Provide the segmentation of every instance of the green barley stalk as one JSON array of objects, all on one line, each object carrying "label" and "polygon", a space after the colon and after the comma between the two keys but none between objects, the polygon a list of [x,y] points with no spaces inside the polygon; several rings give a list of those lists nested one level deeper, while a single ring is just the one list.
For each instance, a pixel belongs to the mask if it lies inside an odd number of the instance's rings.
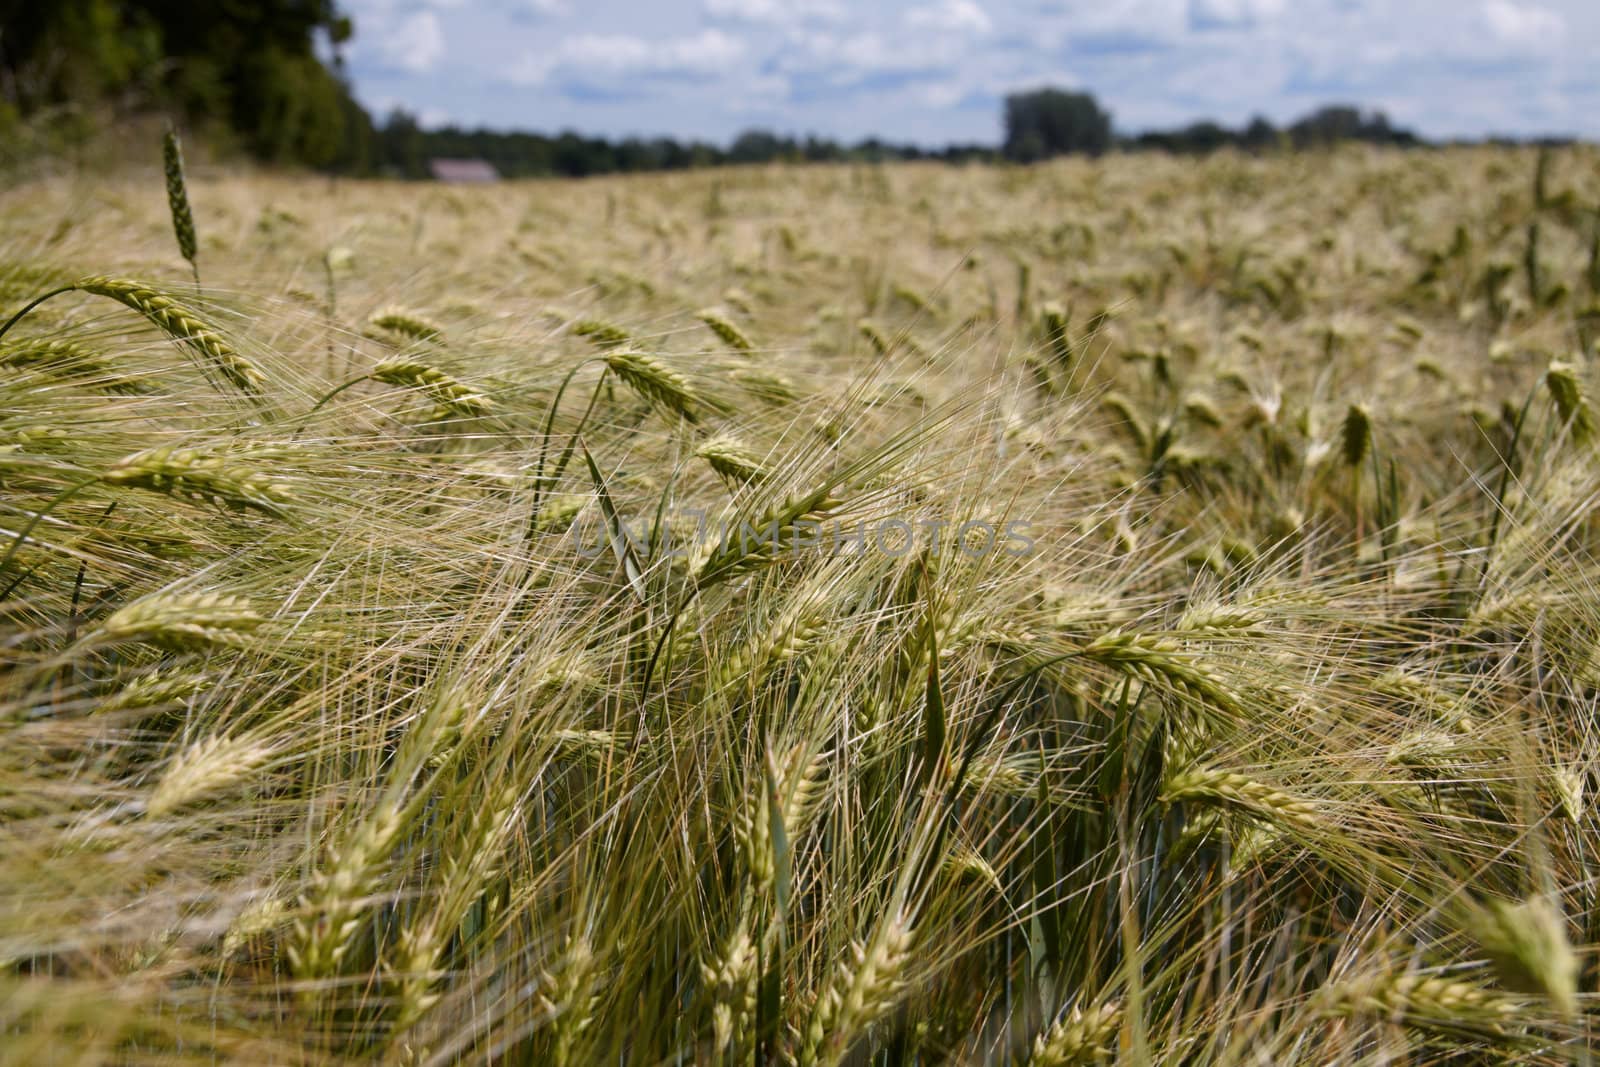
[{"label": "green barley stalk", "polygon": [[1185,653],[1169,642],[1151,636],[1124,631],[1100,635],[1077,652],[1083,657],[1142,679],[1161,684],[1226,713],[1238,711],[1238,699],[1223,681],[1199,664],[1192,655]]},{"label": "green barley stalk", "polygon": [[714,958],[701,964],[701,979],[712,1001],[713,1049],[717,1054],[732,1052],[740,1061],[751,1024],[756,1014],[757,979],[755,947],[749,934],[747,920],[743,916],[724,942]]},{"label": "green barley stalk", "polygon": [[248,777],[274,754],[271,747],[251,738],[216,735],[198,742],[177,756],[152,794],[146,806],[146,814],[152,818],[159,818],[234,786]]},{"label": "green barley stalk", "polygon": [[1472,931],[1484,953],[1489,958],[1502,985],[1516,992],[1546,996],[1567,1017],[1576,1013],[1580,963],[1568,940],[1566,919],[1546,897],[1536,896],[1517,903],[1496,899],[1477,912],[1471,922]]},{"label": "green barley stalk", "polygon": [[1323,995],[1324,1013],[1337,1016],[1368,1015],[1394,1020],[1422,1029],[1447,1032],[1464,1031],[1489,1035],[1503,1035],[1508,1024],[1515,1022],[1523,1010],[1518,1003],[1494,992],[1472,984],[1434,976],[1380,974],[1345,981],[1326,989]]}]

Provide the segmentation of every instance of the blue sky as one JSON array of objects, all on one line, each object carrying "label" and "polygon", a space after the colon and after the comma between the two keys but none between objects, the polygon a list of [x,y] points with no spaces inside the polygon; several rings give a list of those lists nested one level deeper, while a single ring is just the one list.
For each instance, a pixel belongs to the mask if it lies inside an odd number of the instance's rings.
[{"label": "blue sky", "polygon": [[1382,108],[1397,122],[1434,137],[1503,133],[1600,135],[1600,4],[1593,0],[873,0],[343,0],[358,29],[346,56],[357,95],[378,113],[400,104],[428,122],[615,135],[667,135],[725,141],[744,128],[759,127],[852,140],[874,134],[927,144],[998,141],[1000,102],[1007,92],[1047,84],[1092,90],[1125,132],[1210,118],[1238,125],[1259,112],[1280,123],[1330,101]]}]

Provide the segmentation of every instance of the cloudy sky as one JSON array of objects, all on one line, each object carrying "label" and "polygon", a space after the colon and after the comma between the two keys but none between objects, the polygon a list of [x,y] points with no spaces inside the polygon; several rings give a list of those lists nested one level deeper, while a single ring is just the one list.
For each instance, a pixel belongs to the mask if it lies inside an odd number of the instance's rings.
[{"label": "cloudy sky", "polygon": [[1283,122],[1331,101],[1385,109],[1393,120],[1430,136],[1561,133],[1600,137],[1600,4],[1593,0],[342,0],[358,29],[346,57],[359,98],[380,113],[400,104],[427,122],[617,135],[660,134],[725,141],[750,126],[854,140],[872,134],[927,144],[998,141],[1000,101],[1008,91],[1045,84],[1087,88],[1111,110],[1119,130],[1131,132],[1209,117],[1238,125],[1257,112]]}]

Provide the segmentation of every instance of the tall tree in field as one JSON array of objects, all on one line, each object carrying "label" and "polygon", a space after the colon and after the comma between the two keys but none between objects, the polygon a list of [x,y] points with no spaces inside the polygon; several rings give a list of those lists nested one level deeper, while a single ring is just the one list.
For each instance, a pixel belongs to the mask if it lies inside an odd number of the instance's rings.
[{"label": "tall tree in field", "polygon": [[1068,153],[1101,154],[1110,147],[1113,139],[1111,117],[1090,94],[1046,88],[1009,95],[1005,101],[1005,140],[1003,151],[1007,158],[1020,162],[1028,162]]}]

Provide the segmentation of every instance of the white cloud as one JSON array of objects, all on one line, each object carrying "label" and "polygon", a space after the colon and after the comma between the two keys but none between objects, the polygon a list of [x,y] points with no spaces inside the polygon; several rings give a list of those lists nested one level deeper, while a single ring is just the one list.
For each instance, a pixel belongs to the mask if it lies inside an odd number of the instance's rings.
[{"label": "white cloud", "polygon": [[514,14],[529,15],[540,18],[552,18],[563,17],[571,14],[572,10],[567,0],[509,0],[507,5]]},{"label": "white cloud", "polygon": [[1275,18],[1284,12],[1285,0],[1191,0],[1190,7],[1191,21],[1197,24],[1247,27]]},{"label": "white cloud", "polygon": [[374,36],[376,51],[381,60],[389,66],[414,74],[424,73],[432,69],[445,53],[445,40],[438,17],[431,11],[420,11],[404,17],[389,27],[378,30]]},{"label": "white cloud", "polygon": [[543,83],[558,75],[589,82],[596,74],[604,76],[712,76],[728,70],[745,53],[743,40],[717,29],[706,29],[695,35],[656,41],[625,34],[585,34],[565,38],[552,53],[527,54],[507,74],[514,84],[533,85]]},{"label": "white cloud", "polygon": [[838,84],[857,81],[875,75],[896,75],[952,68],[958,65],[965,51],[958,42],[946,37],[907,38],[901,34],[890,38],[873,32],[838,34],[823,32],[796,32],[789,35],[786,46],[774,59],[774,66],[782,72],[819,78]]},{"label": "white cloud", "polygon": [[912,8],[906,12],[905,21],[913,27],[943,32],[985,34],[992,30],[992,21],[982,7],[973,0],[941,0],[926,6]]},{"label": "white cloud", "polygon": [[838,22],[845,18],[846,10],[840,0],[704,0],[703,7],[705,14],[713,19],[762,25],[785,25],[808,22],[819,23]]},{"label": "white cloud", "polygon": [[1509,0],[1486,0],[1481,9],[1485,24],[1493,37],[1504,43],[1521,45],[1557,43],[1565,29],[1565,21],[1560,14],[1541,7],[1520,5]]}]

